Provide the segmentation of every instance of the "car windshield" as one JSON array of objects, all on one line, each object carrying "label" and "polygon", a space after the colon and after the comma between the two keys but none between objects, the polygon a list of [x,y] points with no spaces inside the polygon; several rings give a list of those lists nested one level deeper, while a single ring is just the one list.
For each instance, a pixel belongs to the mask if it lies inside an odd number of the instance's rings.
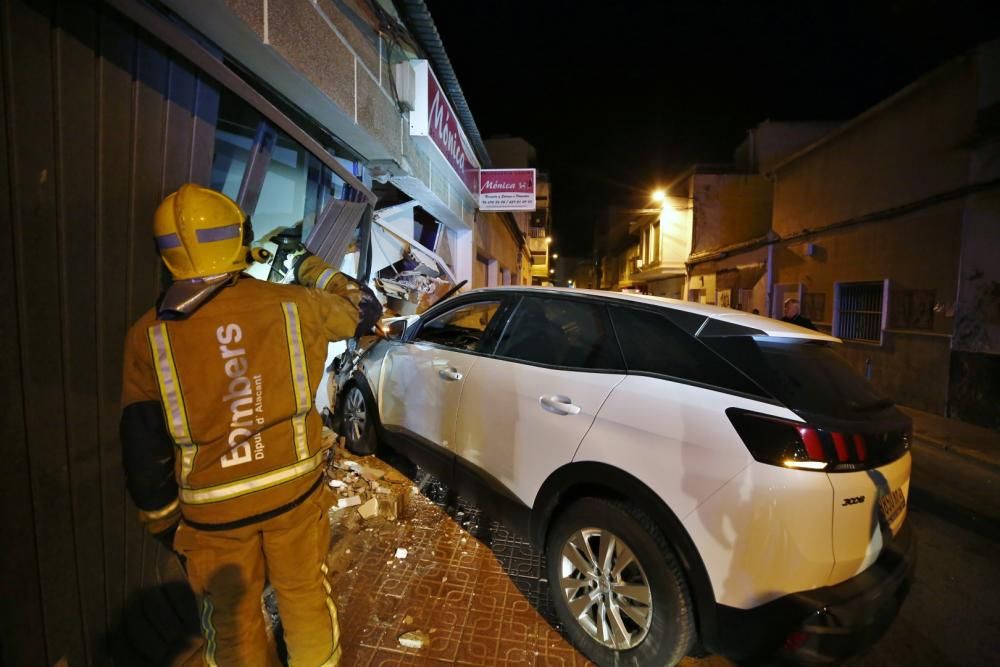
[{"label": "car windshield", "polygon": [[892,402],[883,397],[834,350],[832,343],[774,338],[755,338],[750,335],[702,339],[707,345],[746,374],[777,399],[793,410],[823,414],[839,418],[857,417],[862,413],[881,410],[892,406]]}]

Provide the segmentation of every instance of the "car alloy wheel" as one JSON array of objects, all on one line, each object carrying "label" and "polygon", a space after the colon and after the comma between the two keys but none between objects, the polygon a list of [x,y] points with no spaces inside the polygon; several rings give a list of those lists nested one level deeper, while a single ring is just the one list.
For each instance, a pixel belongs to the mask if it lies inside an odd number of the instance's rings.
[{"label": "car alloy wheel", "polygon": [[594,640],[611,649],[626,650],[636,647],[647,637],[652,616],[652,592],[641,564],[626,543],[609,530],[590,527],[574,532],[566,541],[562,550],[559,587],[572,614],[581,626]]},{"label": "car alloy wheel", "polygon": [[360,389],[356,386],[351,386],[345,399],[344,418],[344,427],[346,431],[345,435],[354,442],[361,442],[365,434],[368,423],[365,399]]},{"label": "car alloy wheel", "polygon": [[545,543],[546,571],[556,612],[570,641],[590,660],[601,666],[632,667],[668,666],[678,664],[696,642],[692,603],[685,576],[672,547],[655,521],[634,503],[611,498],[583,497],[574,501],[555,513],[548,528]]}]

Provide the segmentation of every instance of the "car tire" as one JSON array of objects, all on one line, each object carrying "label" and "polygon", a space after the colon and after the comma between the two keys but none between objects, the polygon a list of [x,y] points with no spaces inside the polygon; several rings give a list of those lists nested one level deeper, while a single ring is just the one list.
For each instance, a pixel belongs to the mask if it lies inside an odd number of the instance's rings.
[{"label": "car tire", "polygon": [[352,382],[345,387],[341,404],[341,417],[340,421],[346,446],[351,453],[362,456],[375,454],[378,444],[374,421],[375,415],[374,407],[362,389],[356,383]]},{"label": "car tire", "polygon": [[557,515],[548,532],[545,549],[550,590],[558,616],[574,645],[598,665],[640,667],[677,664],[692,648],[696,639],[691,598],[688,585],[675,553],[662,532],[646,514],[630,503],[589,497],[578,500]]}]

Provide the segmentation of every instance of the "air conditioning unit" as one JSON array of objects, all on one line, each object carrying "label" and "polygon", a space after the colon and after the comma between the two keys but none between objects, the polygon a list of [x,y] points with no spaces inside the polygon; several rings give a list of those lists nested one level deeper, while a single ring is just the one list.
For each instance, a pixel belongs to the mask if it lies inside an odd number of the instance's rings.
[{"label": "air conditioning unit", "polygon": [[393,74],[396,90],[396,94],[402,111],[406,112],[411,111],[415,108],[416,94],[416,76],[415,71],[410,62],[403,62],[393,65]]}]

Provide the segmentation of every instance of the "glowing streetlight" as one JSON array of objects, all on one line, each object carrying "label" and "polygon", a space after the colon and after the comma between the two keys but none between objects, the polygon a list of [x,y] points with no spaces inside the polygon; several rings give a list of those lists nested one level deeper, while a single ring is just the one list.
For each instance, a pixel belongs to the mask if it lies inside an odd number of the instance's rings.
[{"label": "glowing streetlight", "polygon": [[558,259],[559,256],[558,253],[553,253],[552,255],[552,259]]},{"label": "glowing streetlight", "polygon": [[551,244],[552,242],[552,238],[551,236],[547,236],[545,240],[547,244]]},{"label": "glowing streetlight", "polygon": [[555,269],[553,268],[549,270],[550,275],[554,275],[555,271]]},{"label": "glowing streetlight", "polygon": [[665,191],[661,189],[656,189],[652,194],[652,199],[654,202],[663,203],[665,200],[666,195]]}]

